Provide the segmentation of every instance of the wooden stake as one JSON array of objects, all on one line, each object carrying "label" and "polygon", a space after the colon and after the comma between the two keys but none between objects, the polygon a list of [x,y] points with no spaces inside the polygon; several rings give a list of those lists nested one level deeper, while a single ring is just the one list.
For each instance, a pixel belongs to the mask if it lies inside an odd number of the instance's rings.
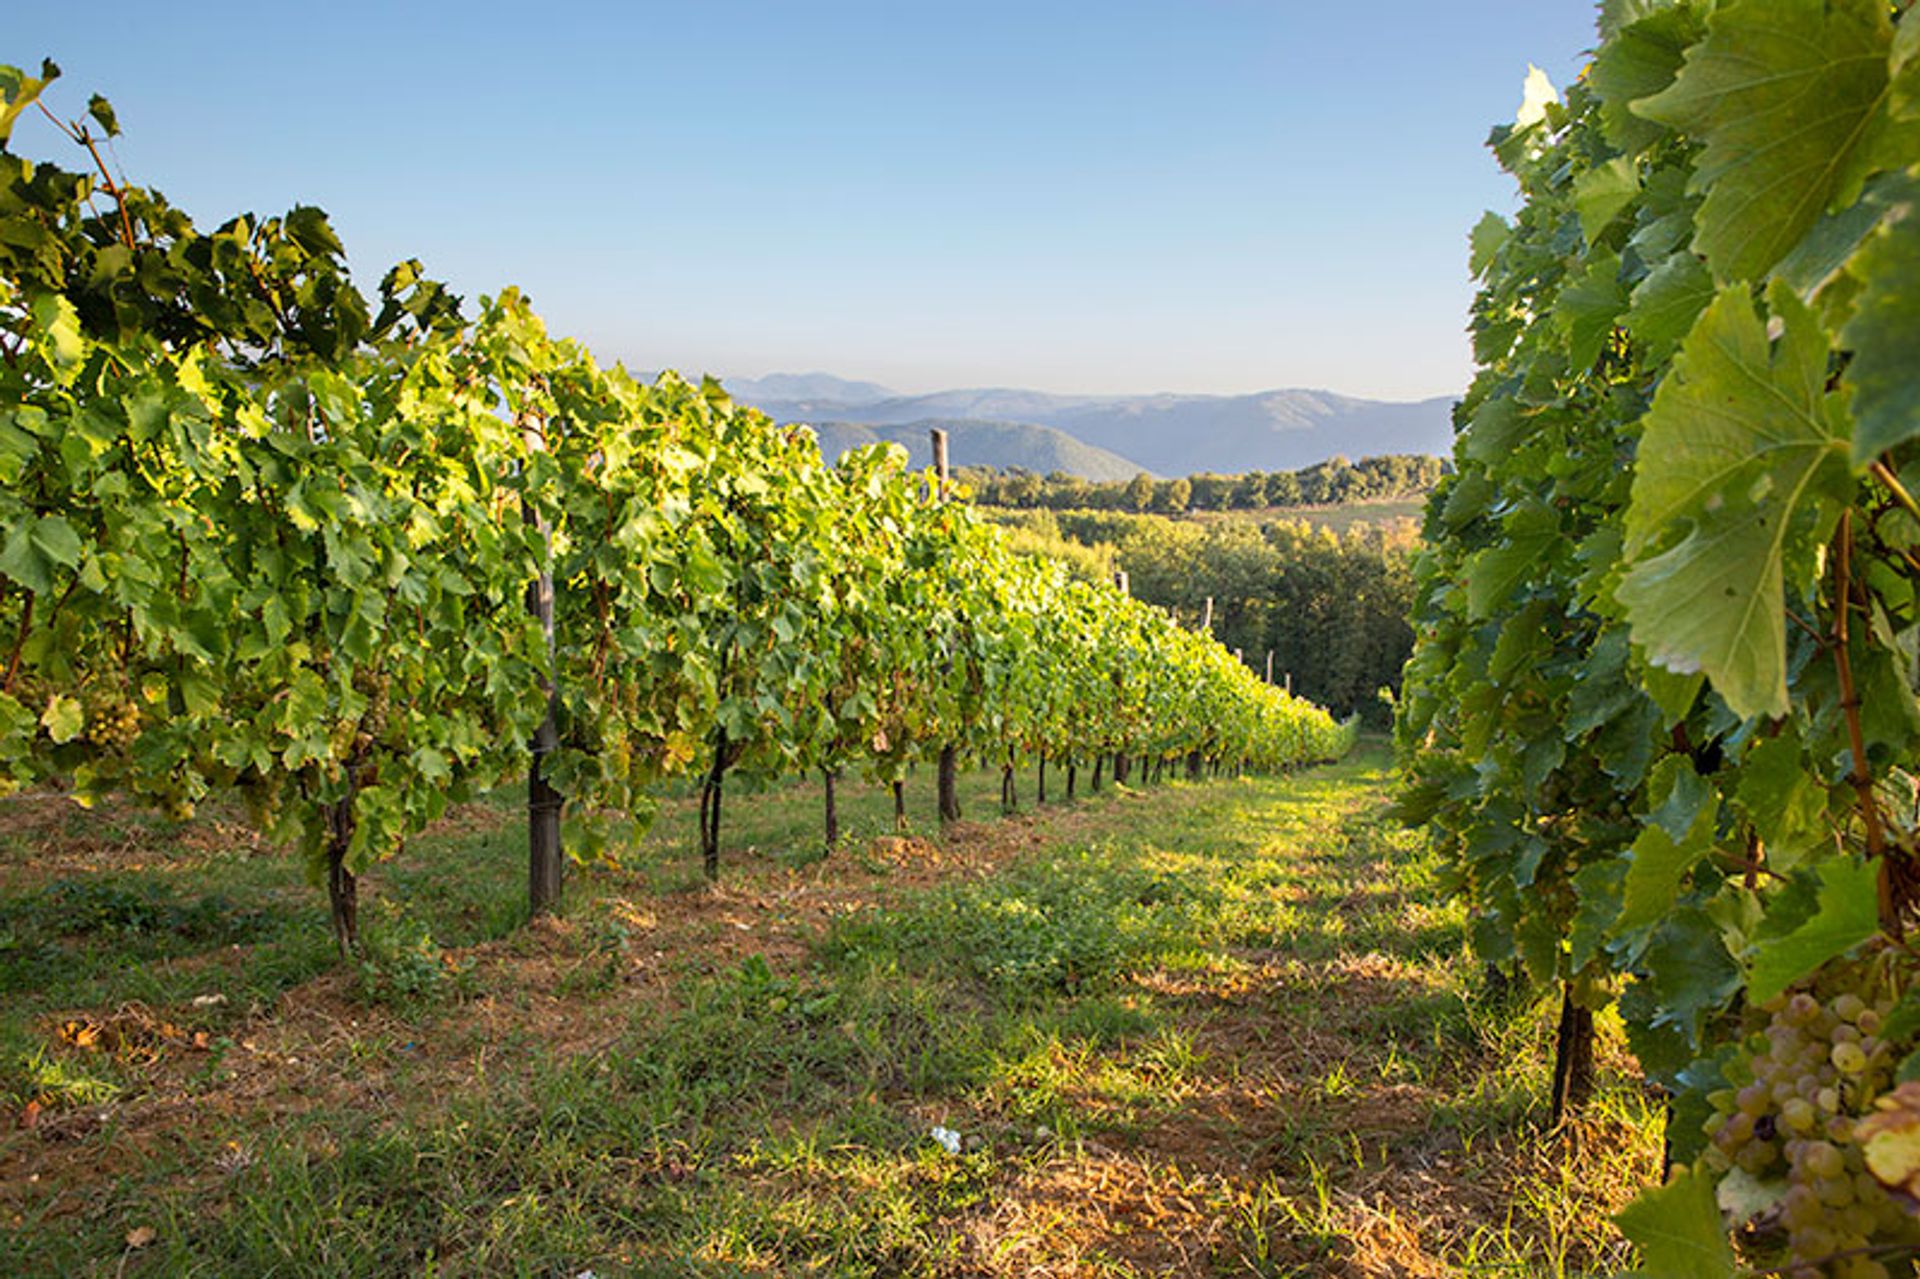
[{"label": "wooden stake", "polygon": [[[529,587],[527,608],[542,630],[545,649],[541,684],[547,700],[546,713],[532,740],[528,787],[530,916],[556,912],[562,900],[564,865],[561,832],[563,797],[546,779],[546,758],[558,748],[557,717],[558,696],[555,673],[554,583],[551,571],[551,532],[546,522],[528,504],[523,516],[539,530],[545,550],[540,573]],[[529,452],[545,451],[545,441],[539,424],[530,420],[523,425],[523,438]]]},{"label": "wooden stake", "polygon": [[933,461],[937,479],[937,499],[944,501],[948,495],[950,487],[950,476],[948,442],[948,434],[944,429],[930,429],[930,435]]}]

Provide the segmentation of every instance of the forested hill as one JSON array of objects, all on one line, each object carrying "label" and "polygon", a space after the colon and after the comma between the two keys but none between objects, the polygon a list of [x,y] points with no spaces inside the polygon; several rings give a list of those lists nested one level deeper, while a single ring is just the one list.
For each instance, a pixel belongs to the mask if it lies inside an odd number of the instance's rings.
[{"label": "forested hill", "polygon": [[[903,426],[941,418],[1051,428],[1087,446],[1127,459],[1132,470],[1173,477],[1197,472],[1286,471],[1308,467],[1337,455],[1446,454],[1452,446],[1451,396],[1404,403],[1368,400],[1316,390],[1282,389],[1243,395],[1066,395],[1012,388],[963,389],[902,396],[876,384],[845,381],[823,373],[728,380],[730,394],[784,422]],[[1001,467],[1030,465],[1014,457],[980,456],[970,462]],[[1100,477],[1065,465],[1031,469],[1059,469],[1091,478]]]},{"label": "forested hill", "polygon": [[1011,530],[1013,548],[1062,560],[1083,577],[1105,579],[1116,568],[1126,571],[1133,596],[1173,610],[1182,626],[1198,626],[1212,597],[1211,633],[1226,647],[1240,651],[1244,662],[1263,674],[1271,650],[1275,682],[1290,679],[1294,691],[1342,715],[1357,713],[1376,726],[1387,722],[1391,709],[1381,690],[1396,696],[1414,635],[1406,622],[1413,600],[1412,562],[1419,540],[1410,525],[1356,525],[1340,533],[1293,518],[1240,516],[1206,521],[1117,512],[999,510],[994,517]]}]

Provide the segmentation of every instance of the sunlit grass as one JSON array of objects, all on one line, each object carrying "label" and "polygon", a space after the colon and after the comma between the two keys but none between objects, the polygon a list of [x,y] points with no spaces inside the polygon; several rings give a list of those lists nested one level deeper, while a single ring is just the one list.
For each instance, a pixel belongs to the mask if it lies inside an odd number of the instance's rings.
[{"label": "sunlit grass", "polygon": [[[1384,778],[1377,753],[1299,776],[1113,792],[972,835],[951,867],[871,843],[893,828],[889,794],[847,786],[842,807],[867,842],[812,856],[819,793],[811,782],[738,803],[722,890],[699,884],[689,815],[674,808],[625,866],[576,873],[566,920],[537,930],[516,927],[524,864],[509,803],[432,838],[369,883],[406,906],[397,973],[426,993],[383,1000],[333,976],[316,898],[273,856],[200,857],[171,877],[97,876],[135,895],[101,909],[142,925],[66,932],[39,885],[4,898],[14,932],[72,955],[71,972],[42,991],[15,979],[0,1042],[126,1089],[93,1098],[146,1137],[80,1132],[78,1143],[124,1142],[119,1173],[0,1199],[17,1251],[42,1273],[623,1274],[1602,1274],[1624,1261],[1604,1215],[1652,1166],[1660,1117],[1630,1078],[1611,1075],[1579,1131],[1544,1133],[1551,1023],[1544,1010],[1483,1001],[1458,907],[1441,899],[1417,839],[1377,820]],[[199,1109],[163,1141],[138,1124],[141,1104],[172,1104],[179,1081],[166,1064],[119,1061],[46,1042],[52,1012],[142,999],[181,1017],[209,990],[229,997],[198,1020],[277,1057],[234,1081],[222,1072],[261,1061],[237,1046],[193,1056]],[[215,893],[238,909],[203,939],[174,926]],[[968,777],[970,809],[989,813],[999,778],[991,770]],[[38,1136],[0,1137],[0,1157],[36,1159]],[[446,985],[406,966],[446,954]],[[325,997],[327,1019],[303,1030],[302,1002]],[[1619,1060],[1617,1026],[1603,1026],[1605,1060]],[[935,1125],[960,1134],[957,1155],[931,1137]],[[136,1226],[156,1230],[150,1248],[125,1247]],[[149,919],[142,901],[182,908]]]}]

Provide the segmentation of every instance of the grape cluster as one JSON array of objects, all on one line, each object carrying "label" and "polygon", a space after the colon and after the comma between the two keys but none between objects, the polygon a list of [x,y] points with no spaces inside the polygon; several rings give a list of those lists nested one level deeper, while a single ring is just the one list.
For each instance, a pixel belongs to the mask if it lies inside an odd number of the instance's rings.
[{"label": "grape cluster", "polygon": [[1756,1224],[1785,1231],[1785,1273],[1796,1279],[1888,1279],[1892,1271],[1869,1250],[1914,1239],[1914,1221],[1868,1171],[1854,1130],[1858,1119],[1872,1111],[1872,1098],[1891,1085],[1896,1058],[1879,1034],[1894,1001],[1872,990],[1865,965],[1838,974],[1851,987],[1824,997],[1805,990],[1776,998],[1761,1008],[1770,1017],[1764,1031],[1746,1041],[1747,1052],[1729,1073],[1748,1081],[1710,1096],[1715,1111],[1705,1126],[1711,1143],[1705,1160],[1717,1173],[1737,1169],[1762,1182],[1785,1180],[1785,1192]]},{"label": "grape cluster", "polygon": [[140,719],[138,709],[131,700],[122,695],[108,695],[87,706],[85,723],[87,739],[107,751],[120,751],[130,748],[140,732]]},{"label": "grape cluster", "polygon": [[386,734],[390,709],[390,676],[363,668],[354,673],[354,686],[368,697],[368,704],[351,739],[352,754],[363,754]]}]

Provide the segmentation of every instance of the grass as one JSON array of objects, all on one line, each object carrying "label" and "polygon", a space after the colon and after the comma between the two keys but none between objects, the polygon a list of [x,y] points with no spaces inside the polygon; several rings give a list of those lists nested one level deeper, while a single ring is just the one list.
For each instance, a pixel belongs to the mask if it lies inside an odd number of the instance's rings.
[{"label": "grass", "polygon": [[[370,961],[345,970],[328,958],[322,905],[287,860],[238,838],[113,816],[21,822],[0,841],[0,1043],[14,1104],[37,1103],[32,1125],[0,1133],[0,1248],[17,1274],[365,1275],[1571,1275],[1608,1273],[1626,1260],[1604,1218],[1658,1163],[1657,1120],[1609,1032],[1601,1099],[1576,1131],[1543,1133],[1549,1023],[1541,1011],[1478,1000],[1460,918],[1413,839],[1380,824],[1384,761],[1373,747],[1349,762],[1297,776],[1105,792],[931,838],[897,839],[884,789],[842,784],[843,847],[821,856],[817,786],[791,786],[729,803],[729,858],[718,890],[699,883],[690,805],[676,800],[626,864],[576,872],[563,919],[519,927],[525,863],[510,797],[472,809],[368,880]],[[997,813],[998,773],[965,778],[968,814]],[[930,776],[911,787],[915,825],[933,835]],[[929,1136],[936,1125],[961,1135],[957,1154]]]}]

